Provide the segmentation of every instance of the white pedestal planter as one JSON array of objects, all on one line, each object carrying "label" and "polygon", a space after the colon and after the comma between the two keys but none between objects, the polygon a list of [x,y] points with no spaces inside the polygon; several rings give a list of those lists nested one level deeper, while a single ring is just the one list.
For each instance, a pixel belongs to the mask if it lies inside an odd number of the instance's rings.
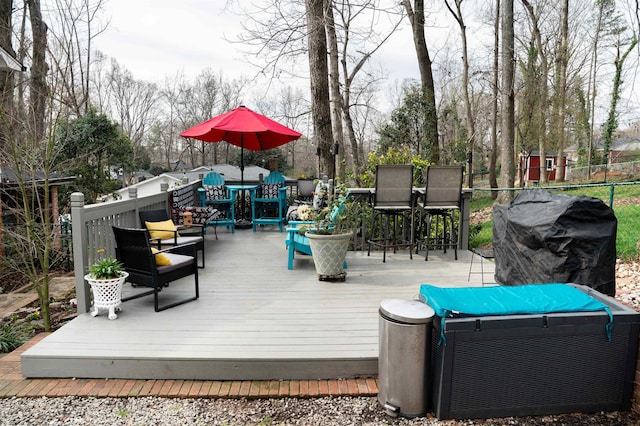
[{"label": "white pedestal planter", "polygon": [[110,320],[115,320],[117,317],[115,310],[119,308],[121,304],[121,296],[122,286],[124,282],[129,275],[127,272],[121,272],[121,277],[107,280],[99,280],[91,278],[90,275],[85,275],[84,279],[90,284],[93,294],[93,304],[94,310],[90,313],[94,317],[98,315],[100,309],[108,309],[108,316]]},{"label": "white pedestal planter", "polygon": [[307,232],[306,235],[308,239],[312,254],[316,270],[321,279],[333,277],[344,279],[345,273],[343,268],[350,241],[352,234],[350,233],[331,235],[316,234]]}]

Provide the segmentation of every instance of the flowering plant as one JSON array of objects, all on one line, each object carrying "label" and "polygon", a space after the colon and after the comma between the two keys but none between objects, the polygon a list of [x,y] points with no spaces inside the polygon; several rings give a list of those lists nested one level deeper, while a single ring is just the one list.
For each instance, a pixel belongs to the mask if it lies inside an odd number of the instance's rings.
[{"label": "flowering plant", "polygon": [[359,213],[358,206],[354,201],[348,198],[348,191],[345,185],[339,184],[334,187],[332,191],[329,185],[318,185],[316,193],[314,195],[314,206],[305,206],[301,215],[300,211],[301,205],[298,209],[299,216],[303,221],[303,214],[307,221],[312,222],[301,227],[301,232],[309,232],[319,234],[338,234],[352,231],[358,226],[360,217]]},{"label": "flowering plant", "polygon": [[313,210],[311,206],[307,204],[302,204],[304,205],[300,205],[297,209],[298,218],[302,221],[309,221]]}]

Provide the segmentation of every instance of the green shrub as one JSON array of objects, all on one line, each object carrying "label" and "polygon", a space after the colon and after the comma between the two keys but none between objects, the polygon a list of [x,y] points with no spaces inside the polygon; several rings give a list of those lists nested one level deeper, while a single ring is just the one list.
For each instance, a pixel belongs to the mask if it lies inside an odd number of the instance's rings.
[{"label": "green shrub", "polygon": [[5,323],[0,330],[0,352],[5,353],[9,353],[23,344],[32,337],[32,330],[30,326],[24,323]]}]

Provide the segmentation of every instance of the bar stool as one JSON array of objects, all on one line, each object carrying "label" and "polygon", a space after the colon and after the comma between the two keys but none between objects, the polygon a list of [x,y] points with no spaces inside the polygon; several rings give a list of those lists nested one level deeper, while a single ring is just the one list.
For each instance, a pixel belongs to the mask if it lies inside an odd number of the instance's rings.
[{"label": "bar stool", "polygon": [[420,210],[419,231],[416,240],[416,254],[421,246],[425,246],[425,260],[428,260],[429,249],[442,249],[446,253],[447,248],[454,248],[455,261],[457,258],[458,236],[456,230],[458,226],[464,168],[460,166],[428,166],[426,174],[426,185],[422,201],[417,204]]},{"label": "bar stool", "polygon": [[[370,253],[372,244],[383,248],[383,262],[386,262],[386,250],[392,247],[395,254],[399,247],[408,247],[410,256],[412,259],[414,227],[413,208],[414,204],[412,187],[413,181],[413,165],[376,165],[375,189],[372,202],[372,215],[370,237],[368,241],[368,256]],[[407,221],[410,225],[407,230]]]}]

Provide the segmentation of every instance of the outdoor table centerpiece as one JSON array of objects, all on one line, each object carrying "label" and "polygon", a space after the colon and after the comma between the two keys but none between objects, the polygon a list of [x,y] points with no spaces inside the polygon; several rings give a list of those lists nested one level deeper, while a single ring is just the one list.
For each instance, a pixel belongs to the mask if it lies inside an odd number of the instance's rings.
[{"label": "outdoor table centerpiece", "polygon": [[110,258],[105,258],[93,264],[89,267],[89,273],[83,277],[90,284],[93,294],[93,304],[94,308],[91,314],[94,317],[98,315],[100,309],[108,309],[109,313],[108,316],[110,320],[118,319],[115,310],[120,308],[121,302],[121,296],[122,286],[129,274],[122,270],[122,265],[116,259]]}]

